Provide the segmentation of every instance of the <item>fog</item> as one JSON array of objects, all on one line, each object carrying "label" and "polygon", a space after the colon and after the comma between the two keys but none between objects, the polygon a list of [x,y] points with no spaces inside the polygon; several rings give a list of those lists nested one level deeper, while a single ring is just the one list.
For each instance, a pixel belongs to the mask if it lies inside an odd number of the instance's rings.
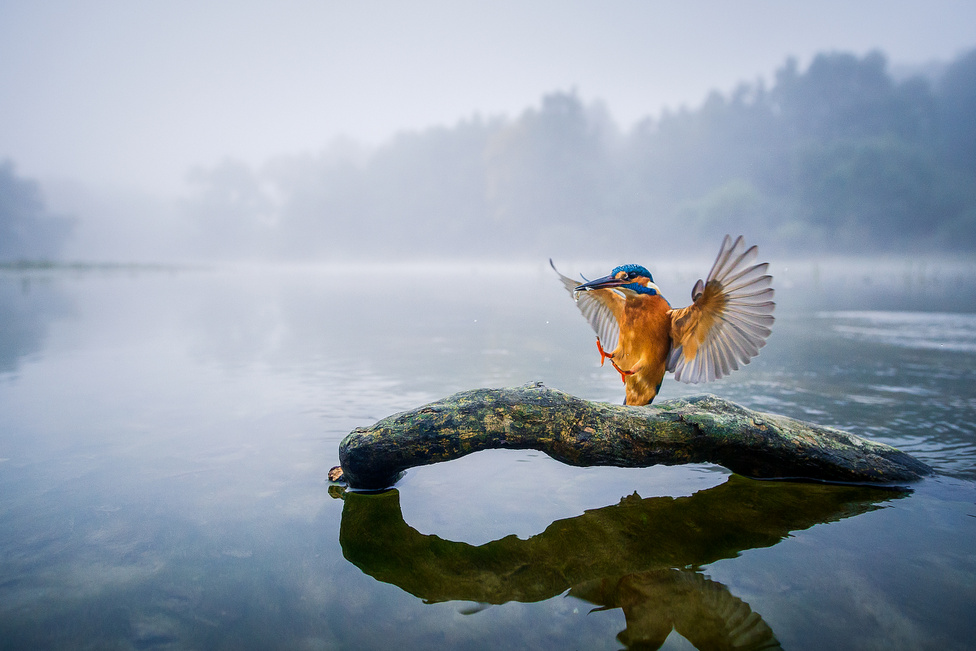
[{"label": "fog", "polygon": [[4,93],[0,139],[0,259],[145,262],[217,260],[301,261],[432,258],[633,258],[639,261],[716,247],[724,231],[743,232],[770,252],[914,254],[948,251],[968,256],[976,249],[976,35],[976,7],[946,2],[826,2],[804,7],[755,1],[720,7],[707,3],[504,3],[478,8],[428,1],[403,6],[379,3],[124,3],[120,1],[0,5],[0,86]]}]

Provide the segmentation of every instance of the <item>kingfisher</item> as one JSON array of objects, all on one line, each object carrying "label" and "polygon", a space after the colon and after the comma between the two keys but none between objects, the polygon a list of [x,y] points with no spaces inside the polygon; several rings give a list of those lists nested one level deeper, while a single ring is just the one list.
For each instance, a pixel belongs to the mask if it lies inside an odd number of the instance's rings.
[{"label": "kingfisher", "polygon": [[768,263],[754,264],[758,254],[758,246],[747,247],[742,235],[734,240],[726,235],[712,268],[704,281],[699,279],[691,291],[692,304],[675,310],[662,295],[650,272],[643,265],[627,264],[616,267],[606,276],[586,283],[560,274],[550,258],[550,264],[597,335],[597,344],[601,367],[608,358],[625,385],[625,405],[648,405],[657,396],[666,372],[672,372],[678,381],[695,384],[721,378],[749,362],[766,343],[774,320],[772,276],[767,273]]}]

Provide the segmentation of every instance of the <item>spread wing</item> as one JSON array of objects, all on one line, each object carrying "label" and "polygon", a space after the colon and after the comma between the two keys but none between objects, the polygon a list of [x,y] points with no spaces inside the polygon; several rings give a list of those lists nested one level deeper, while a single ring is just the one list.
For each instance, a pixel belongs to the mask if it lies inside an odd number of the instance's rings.
[{"label": "spread wing", "polygon": [[559,277],[561,282],[574,299],[578,308],[601,340],[601,344],[606,351],[613,351],[617,346],[619,335],[618,315],[622,313],[625,298],[618,292],[611,289],[603,289],[590,291],[576,292],[575,288],[585,281],[575,280],[559,273],[550,258],[550,264]]},{"label": "spread wing", "polygon": [[748,363],[765,344],[774,320],[772,313],[775,307],[771,285],[772,277],[766,273],[769,263],[753,264],[758,254],[757,246],[747,248],[741,235],[734,242],[726,235],[716,260],[705,281],[699,280],[692,291],[693,305],[672,311],[672,349],[667,360],[667,370],[673,371],[677,380],[687,383],[698,383],[720,378]]}]

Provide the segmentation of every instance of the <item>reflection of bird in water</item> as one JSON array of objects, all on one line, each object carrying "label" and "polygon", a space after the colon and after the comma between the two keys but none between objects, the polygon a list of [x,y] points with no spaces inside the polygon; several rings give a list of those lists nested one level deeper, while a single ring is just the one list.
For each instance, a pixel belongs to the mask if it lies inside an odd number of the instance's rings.
[{"label": "reflection of bird in water", "polygon": [[743,601],[732,594],[727,587],[696,572],[679,569],[659,569],[586,582],[573,587],[567,594],[600,605],[596,610],[622,608],[628,627],[616,637],[629,649],[660,649],[674,629],[697,649],[706,650],[770,651],[782,648],[768,624]]},{"label": "reflection of bird in water", "polygon": [[756,356],[770,333],[775,305],[770,275],[766,274],[768,263],[753,264],[759,251],[756,246],[747,248],[741,235],[734,241],[727,235],[706,281],[698,280],[692,291],[693,304],[674,310],[663,297],[646,267],[630,264],[616,267],[605,277],[583,283],[559,274],[561,280],[596,333],[602,363],[608,358],[620,374],[626,389],[625,405],[648,405],[658,393],[666,371],[672,371],[678,381],[689,383],[698,383],[721,378]]},{"label": "reflection of bird in water", "polygon": [[344,558],[373,578],[396,586],[429,604],[462,601],[475,604],[461,612],[474,613],[491,604],[544,602],[567,592],[602,609],[623,608],[628,628],[618,639],[633,649],[655,649],[674,630],[700,649],[777,649],[776,638],[771,629],[752,608],[723,585],[702,576],[698,568],[742,556],[745,551],[773,547],[794,532],[860,515],[883,507],[884,503],[909,496],[909,491],[871,486],[759,481],[731,474],[725,483],[682,497],[662,496],[643,498],[636,492],[614,504],[550,523],[543,531],[524,540],[512,534],[477,546],[414,530],[403,518],[399,490],[368,494],[331,486],[330,494],[343,500],[339,540]]}]

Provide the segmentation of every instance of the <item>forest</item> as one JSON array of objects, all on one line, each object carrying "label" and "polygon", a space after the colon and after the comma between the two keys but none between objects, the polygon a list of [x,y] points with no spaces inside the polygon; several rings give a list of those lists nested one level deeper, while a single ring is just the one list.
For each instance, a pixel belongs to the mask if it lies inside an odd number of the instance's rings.
[{"label": "forest", "polygon": [[[352,258],[609,256],[705,245],[711,251],[725,232],[745,233],[775,254],[799,251],[808,254],[974,252],[976,241],[976,49],[944,65],[937,75],[894,76],[884,54],[822,53],[803,70],[791,59],[776,71],[772,82],[744,82],[730,92],[713,91],[698,107],[664,112],[623,131],[600,102],[584,103],[574,91],[552,92],[516,117],[474,116],[457,124],[401,133],[373,149],[342,140],[311,154],[284,155],[257,167],[230,159],[190,172],[188,191],[178,205],[188,253],[206,259],[322,260]],[[45,214],[36,189],[8,164],[0,167],[0,257],[50,255],[68,234],[66,220]]]},{"label": "forest", "polygon": [[48,260],[57,258],[62,245],[71,234],[73,223],[71,218],[51,213],[46,207],[40,185],[35,181],[18,176],[11,161],[0,161],[0,261],[21,260]]}]

